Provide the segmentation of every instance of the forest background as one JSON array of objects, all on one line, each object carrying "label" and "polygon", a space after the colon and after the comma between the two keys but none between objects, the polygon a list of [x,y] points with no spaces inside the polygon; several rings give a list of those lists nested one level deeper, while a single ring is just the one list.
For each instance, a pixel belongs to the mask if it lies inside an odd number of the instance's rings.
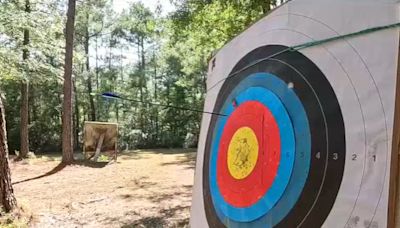
[{"label": "forest background", "polygon": [[[73,138],[75,150],[81,150],[83,123],[87,121],[117,122],[119,126],[119,149],[178,147],[187,146],[196,147],[200,129],[201,113],[152,105],[152,103],[202,110],[206,90],[207,64],[212,55],[227,42],[276,6],[283,2],[271,0],[166,0],[171,7],[165,11],[161,0],[152,10],[140,1],[132,1],[116,13],[114,0],[80,0],[76,2],[73,65]],[[53,0],[0,0],[0,90],[3,94],[6,117],[9,150],[11,154],[15,151],[40,153],[61,151],[63,84],[67,1]],[[138,102],[105,98],[100,95],[104,92],[112,92]]]}]

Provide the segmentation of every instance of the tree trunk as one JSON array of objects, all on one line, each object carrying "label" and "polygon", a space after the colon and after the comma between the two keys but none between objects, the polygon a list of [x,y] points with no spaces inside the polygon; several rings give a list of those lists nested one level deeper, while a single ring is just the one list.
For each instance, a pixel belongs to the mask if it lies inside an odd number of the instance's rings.
[{"label": "tree trunk", "polygon": [[264,14],[268,13],[271,9],[271,6],[273,2],[276,2],[276,0],[266,0],[262,6],[262,9]]},{"label": "tree trunk", "polygon": [[96,121],[96,111],[93,97],[92,80],[90,70],[89,51],[89,44],[90,40],[89,29],[89,14],[86,14],[85,42],[84,44],[86,59],[86,70],[88,78],[87,79],[87,87],[89,95],[90,111],[90,116],[91,121]]},{"label": "tree trunk", "polygon": [[90,120],[92,121],[96,121],[96,110],[93,97],[93,92],[92,85],[91,76],[88,76],[87,85],[89,95],[90,111]]},{"label": "tree trunk", "polygon": [[109,71],[111,71],[112,57],[112,48],[113,36],[111,35],[109,42],[109,54],[108,63],[108,67]]},{"label": "tree trunk", "polygon": [[120,66],[121,80],[122,84],[124,82],[124,78],[123,71],[124,73],[123,68],[123,48],[121,45],[120,52]]},{"label": "tree trunk", "polygon": [[31,123],[37,120],[38,120],[38,108],[36,104],[36,98],[37,94],[33,85],[31,83],[29,86],[29,103],[31,104],[30,107],[31,112],[30,113],[29,123]]},{"label": "tree trunk", "polygon": [[140,77],[140,98],[142,110],[141,108],[140,113],[140,127],[143,132],[146,124],[145,122],[144,111],[145,113],[144,108],[145,108],[143,104],[144,100],[144,91],[147,91],[146,87],[147,89],[145,78],[146,77],[145,70],[145,63],[146,65],[145,59],[144,42],[144,38],[142,35],[140,38],[140,44],[141,52],[140,54],[141,58]]},{"label": "tree trunk", "polygon": [[138,70],[139,74],[138,83],[139,91],[140,101],[143,102],[143,96],[142,79],[142,69],[141,52],[141,45],[140,38],[138,38],[137,41],[137,46],[138,64]]},{"label": "tree trunk", "polygon": [[[96,78],[96,89],[99,90],[99,71],[98,56],[98,37],[96,34],[95,45],[96,45],[95,52],[96,57],[95,60],[96,70],[95,68]],[[88,44],[89,46],[89,41]]]},{"label": "tree trunk", "polygon": [[143,103],[144,99],[143,88],[144,88],[146,92],[147,88],[147,87],[145,79],[146,79],[146,66],[145,55],[144,42],[144,38],[142,35],[141,40],[141,74],[141,100]]},{"label": "tree trunk", "polygon": [[0,199],[1,207],[7,212],[9,212],[16,208],[17,203],[15,199],[11,182],[11,177],[8,160],[8,152],[7,137],[6,130],[5,115],[5,111],[2,103],[1,94],[0,96]]},{"label": "tree trunk", "polygon": [[23,82],[21,84],[21,103],[20,116],[21,114],[20,123],[20,140],[21,138],[20,147],[20,152],[19,157],[22,158],[27,158],[27,155],[29,151],[29,132],[28,128],[29,116],[29,108],[28,101],[29,97],[28,95],[29,93],[28,84]]},{"label": "tree trunk", "polygon": [[74,101],[75,115],[75,134],[74,139],[75,149],[79,149],[79,140],[80,122],[79,104],[79,103],[77,91],[76,82],[76,78],[75,78],[73,86],[74,94],[75,103]]},{"label": "tree trunk", "polygon": [[[28,127],[29,121],[29,91],[28,80],[21,82],[21,96],[20,119],[21,119],[20,126],[20,151],[19,158],[26,158],[29,151],[29,131]],[[24,33],[23,46],[24,44],[23,53],[23,62],[29,59],[29,53],[28,46],[30,42],[29,31],[28,29],[24,29]],[[29,13],[31,12],[29,0],[25,0],[25,12]],[[28,72],[25,73],[28,74]]]},{"label": "tree trunk", "polygon": [[[158,88],[157,81],[157,60],[156,55],[154,50],[153,54],[154,68],[154,99],[156,102],[160,102],[158,100],[158,96],[157,92]],[[158,112],[158,108],[159,107],[155,106],[155,141],[158,141],[159,127]]]},{"label": "tree trunk", "polygon": [[75,0],[69,0],[68,5],[67,19],[66,28],[66,50],[65,55],[64,78],[64,89],[63,87],[64,95],[62,122],[63,129],[62,134],[62,153],[63,151],[62,162],[65,164],[70,164],[74,161],[73,152],[72,119],[72,76],[73,54],[74,26],[75,16],[75,7],[76,3]]}]

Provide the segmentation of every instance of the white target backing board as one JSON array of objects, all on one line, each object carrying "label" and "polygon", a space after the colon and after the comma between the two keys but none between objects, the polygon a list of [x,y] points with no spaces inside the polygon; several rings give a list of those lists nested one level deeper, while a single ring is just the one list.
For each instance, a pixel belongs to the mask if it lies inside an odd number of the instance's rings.
[{"label": "white target backing board", "polygon": [[399,44],[399,28],[393,28],[367,33],[353,37],[344,38],[299,50],[292,50],[288,47],[348,34],[367,29],[400,23],[399,0],[292,0],[275,10],[228,43],[215,55],[210,64],[207,83],[208,87],[204,109],[221,115],[204,114],[199,142],[190,222],[192,227],[339,227],[350,228],[365,227],[378,228],[388,227],[389,186]]}]

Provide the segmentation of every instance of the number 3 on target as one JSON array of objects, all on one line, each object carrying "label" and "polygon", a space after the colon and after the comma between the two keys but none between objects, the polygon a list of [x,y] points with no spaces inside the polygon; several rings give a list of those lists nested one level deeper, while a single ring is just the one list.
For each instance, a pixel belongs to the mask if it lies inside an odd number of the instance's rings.
[{"label": "number 3 on target", "polygon": [[[338,153],[333,153],[332,156],[333,160],[335,160],[335,161],[339,159]],[[321,152],[317,152],[315,156],[318,160],[319,159],[321,158]]]}]

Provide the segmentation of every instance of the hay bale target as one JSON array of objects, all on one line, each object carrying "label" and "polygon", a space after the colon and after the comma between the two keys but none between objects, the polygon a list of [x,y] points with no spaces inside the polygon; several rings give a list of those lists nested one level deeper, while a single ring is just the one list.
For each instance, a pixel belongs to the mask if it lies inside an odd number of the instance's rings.
[{"label": "hay bale target", "polygon": [[118,134],[118,123],[96,122],[86,121],[84,124],[84,140],[83,151],[85,159],[91,159],[96,160],[102,155],[106,156],[109,160],[112,159],[116,160],[117,156]]}]

